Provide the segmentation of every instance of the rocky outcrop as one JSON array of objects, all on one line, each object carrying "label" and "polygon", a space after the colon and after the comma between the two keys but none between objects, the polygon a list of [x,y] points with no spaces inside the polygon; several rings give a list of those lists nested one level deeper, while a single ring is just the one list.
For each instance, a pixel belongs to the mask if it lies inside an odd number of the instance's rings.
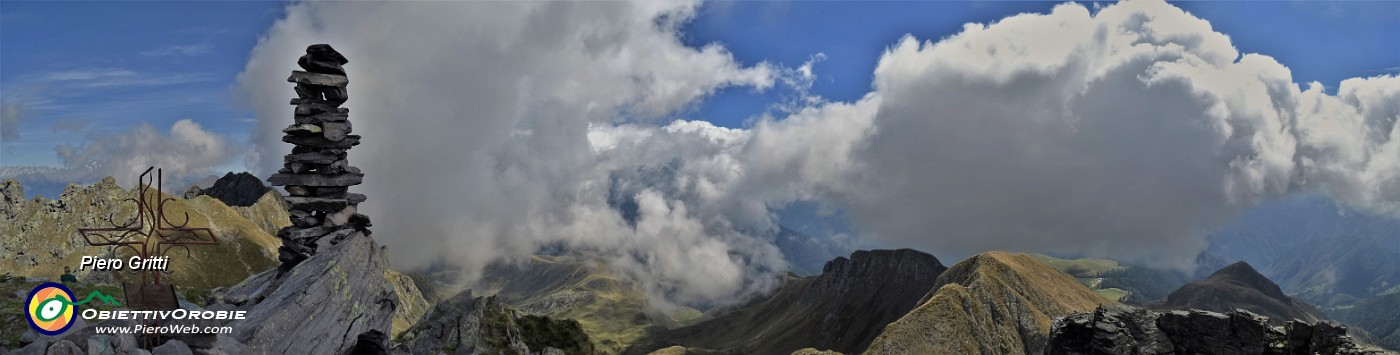
[{"label": "rocky outcrop", "polygon": [[822,275],[802,278],[790,276],[785,284],[768,297],[694,325],[664,331],[650,336],[628,349],[627,353],[641,354],[675,345],[691,348],[691,352],[706,349],[748,354],[788,354],[804,348],[815,348],[847,353],[861,352],[890,323],[913,309],[946,269],[933,255],[909,249],[857,251],[848,258],[840,257],[825,263]]},{"label": "rocky outcrop", "polygon": [[215,291],[208,309],[236,309],[248,311],[246,319],[228,323],[234,330],[231,338],[260,353],[344,354],[354,347],[360,334],[373,330],[388,333],[398,303],[393,286],[384,279],[388,261],[383,249],[367,236],[356,233],[280,275],[277,269],[257,275],[230,289]]},{"label": "rocky outcrop", "polygon": [[987,252],[959,262],[939,276],[931,295],[915,309],[887,326],[866,350],[865,354],[1036,354],[1043,351],[1055,317],[1092,310],[1101,304],[1113,303],[1102,298],[1070,276],[1047,266],[1026,255],[1001,252]]},{"label": "rocky outcrop", "polygon": [[571,320],[555,320],[548,317],[529,315],[510,308],[494,296],[474,297],[470,291],[465,291],[435,306],[415,325],[399,337],[401,343],[392,349],[392,353],[403,354],[593,354],[599,353],[578,322]]},{"label": "rocky outcrop", "polygon": [[247,172],[234,173],[230,172],[218,179],[210,188],[194,190],[198,186],[194,186],[185,194],[205,195],[215,198],[230,206],[236,206],[247,207],[257,203],[271,188],[265,185],[262,180]]},{"label": "rocky outcrop", "polygon": [[1400,350],[1400,315],[1396,315],[1400,310],[1400,293],[1391,293],[1386,295],[1363,301],[1351,307],[1331,310],[1330,314],[1339,320],[1349,325],[1363,329],[1375,338],[1372,342],[1377,345],[1393,350]]},{"label": "rocky outcrop", "polygon": [[413,279],[407,275],[390,270],[385,272],[384,277],[393,287],[398,300],[398,304],[392,320],[392,331],[388,333],[389,337],[396,337],[417,322],[428,310],[431,305],[425,298],[419,287]]},{"label": "rocky outcrop", "polygon": [[1277,325],[1282,325],[1285,321],[1296,319],[1309,322],[1314,322],[1325,318],[1321,312],[1301,301],[1292,299],[1285,295],[1279,287],[1245,262],[1238,262],[1220,269],[1205,279],[1189,283],[1170,294],[1161,308],[1168,309],[1196,309],[1220,312],[1228,312],[1238,309],[1244,309],[1267,317]]},{"label": "rocky outcrop", "polygon": [[1074,354],[1187,354],[1253,355],[1314,354],[1339,355],[1344,354],[1386,354],[1383,350],[1358,344],[1348,335],[1345,328],[1334,322],[1326,321],[1315,323],[1288,321],[1281,326],[1271,326],[1267,317],[1243,310],[1221,313],[1198,310],[1179,310],[1162,313],[1126,306],[1102,306],[1091,312],[1074,314],[1056,320],[1045,354],[1049,355]]}]

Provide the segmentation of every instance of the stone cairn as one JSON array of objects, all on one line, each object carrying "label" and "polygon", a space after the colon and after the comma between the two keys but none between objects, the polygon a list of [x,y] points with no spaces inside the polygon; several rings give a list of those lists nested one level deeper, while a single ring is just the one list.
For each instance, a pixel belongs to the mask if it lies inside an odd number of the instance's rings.
[{"label": "stone cairn", "polygon": [[347,99],[348,78],[342,66],[349,61],[327,44],[317,44],[309,46],[297,64],[306,71],[293,71],[288,81],[294,83],[297,97],[290,101],[295,106],[294,123],[283,130],[285,134],[282,141],[296,145],[284,159],[285,166],[267,180],[274,186],[283,186],[288,195],[285,199],[288,203],[292,226],[281,229],[277,235],[283,244],[279,249],[282,270],[287,270],[316,253],[318,249],[334,244],[358,232],[369,236],[370,219],[357,212],[357,205],[367,199],[364,195],[349,192],[349,186],[361,184],[363,176],[360,170],[347,164],[347,150],[359,144],[360,136],[350,134],[352,124],[348,120],[348,109],[340,107]]}]

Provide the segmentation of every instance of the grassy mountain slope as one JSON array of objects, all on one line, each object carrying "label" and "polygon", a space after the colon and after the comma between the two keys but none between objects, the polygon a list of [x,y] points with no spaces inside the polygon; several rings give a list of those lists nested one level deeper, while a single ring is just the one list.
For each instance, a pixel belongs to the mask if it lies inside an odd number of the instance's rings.
[{"label": "grassy mountain slope", "polygon": [[1328,314],[1343,322],[1364,329],[1374,338],[1375,344],[1393,350],[1400,350],[1400,291],[1360,302],[1356,305],[1330,310]]},{"label": "grassy mountain slope", "polygon": [[1310,240],[1285,253],[1263,270],[1265,274],[1278,281],[1279,286],[1292,295],[1326,307],[1343,306],[1387,292],[1400,292],[1400,253],[1389,250],[1372,238],[1341,236],[1332,238]]},{"label": "grassy mountain slope", "polygon": [[627,352],[642,353],[680,344],[693,352],[705,349],[746,354],[789,354],[802,348],[813,348],[848,353],[860,352],[888,324],[911,310],[933,285],[945,267],[932,255],[908,249],[893,250],[857,251],[848,259],[843,257],[827,262],[820,276],[804,277],[789,276],[784,285],[771,295],[694,325],[669,330],[653,335]]},{"label": "grassy mountain slope", "polygon": [[1062,259],[1040,254],[1033,254],[1032,257],[1050,267],[1074,277],[1083,284],[1093,290],[1102,297],[1110,301],[1120,301],[1129,295],[1130,291],[1104,285],[1106,278],[1102,275],[1126,269],[1116,261],[1108,259],[1085,258],[1075,259]]},{"label": "grassy mountain slope", "polygon": [[[83,255],[106,257],[111,256],[109,248],[90,246],[76,230],[87,227],[110,227],[108,216],[119,223],[129,220],[135,215],[135,203],[125,200],[134,197],[137,191],[119,188],[110,177],[89,186],[70,185],[57,199],[36,198],[32,200],[12,199],[14,195],[23,196],[22,187],[10,180],[3,182],[5,198],[0,209],[0,252],[0,269],[14,276],[37,276],[57,279],[65,266],[72,267],[80,280],[87,282],[113,282],[128,278],[135,274],[109,271],[76,270]],[[202,197],[190,200],[174,198],[165,202],[165,214],[171,222],[182,223],[188,213],[188,227],[210,227],[223,242],[216,246],[190,246],[188,255],[182,248],[168,251],[170,274],[163,276],[163,280],[184,288],[204,289],[235,284],[248,276],[276,266],[276,248],[279,242],[263,226],[244,217],[244,213],[262,220],[277,216],[264,216],[266,210],[277,208],[265,205],[254,205],[242,211],[231,208],[212,198]],[[115,257],[127,259],[131,253],[124,248],[116,251]],[[154,201],[156,196],[152,188],[147,199]],[[265,204],[277,202],[270,199]]]},{"label": "grassy mountain slope", "polygon": [[1105,300],[1070,276],[1047,266],[1026,255],[1001,252],[987,252],[959,262],[939,276],[934,293],[918,307],[890,325],[874,340],[865,354],[1040,354],[1045,346],[1054,317],[1094,310],[1098,305],[1113,302]]},{"label": "grassy mountain slope", "polygon": [[599,351],[614,353],[620,351],[649,332],[666,327],[673,327],[699,315],[699,311],[687,308],[675,314],[660,314],[648,306],[645,292],[639,285],[614,273],[600,260],[578,256],[535,256],[529,260],[516,264],[499,263],[489,266],[473,289],[480,290],[479,294],[493,295],[524,312],[559,319],[576,319],[599,347]]}]

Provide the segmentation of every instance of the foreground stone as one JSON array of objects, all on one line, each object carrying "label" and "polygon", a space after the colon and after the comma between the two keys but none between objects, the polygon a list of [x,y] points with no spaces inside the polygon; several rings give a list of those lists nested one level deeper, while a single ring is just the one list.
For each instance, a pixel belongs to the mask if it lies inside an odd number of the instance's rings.
[{"label": "foreground stone", "polygon": [[1232,355],[1256,354],[1273,355],[1299,354],[1345,355],[1358,354],[1394,354],[1380,349],[1356,343],[1346,332],[1345,327],[1331,321],[1313,323],[1290,321],[1281,326],[1270,326],[1268,318],[1243,310],[1221,313],[1197,310],[1156,312],[1133,307],[1112,305],[1099,307],[1092,312],[1074,314],[1056,320],[1045,355],[1074,354],[1209,354]]},{"label": "foreground stone", "polygon": [[383,278],[389,264],[384,250],[368,236],[357,233],[307,259],[281,277],[275,277],[276,270],[254,276],[241,284],[215,293],[210,309],[214,309],[221,304],[249,311],[246,319],[229,323],[235,329],[231,338],[257,353],[322,354],[346,354],[356,345],[359,335],[374,330],[388,334],[397,304],[394,287]]}]

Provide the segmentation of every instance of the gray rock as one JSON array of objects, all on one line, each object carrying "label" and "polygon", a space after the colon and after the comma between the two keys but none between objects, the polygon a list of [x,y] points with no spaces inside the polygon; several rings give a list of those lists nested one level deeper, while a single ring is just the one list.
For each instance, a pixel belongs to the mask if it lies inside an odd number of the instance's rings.
[{"label": "gray rock", "polygon": [[184,341],[172,339],[159,346],[156,347],[151,350],[152,355],[193,355],[193,353],[189,346]]},{"label": "gray rock", "polygon": [[276,280],[277,270],[273,269],[251,276],[238,284],[227,288],[222,288],[216,289],[211,292],[209,304],[212,309],[216,304],[221,303],[239,307],[239,309],[244,309],[248,306],[260,302]]},{"label": "gray rock", "polygon": [[88,338],[86,342],[86,353],[90,355],[114,355],[116,352],[112,344],[113,340],[110,335],[95,335]]},{"label": "gray rock", "polygon": [[295,210],[290,210],[290,215],[292,224],[297,227],[312,227],[321,224],[321,218],[313,214],[309,211]]},{"label": "gray rock", "polygon": [[32,329],[27,327],[25,332],[20,336],[18,340],[21,345],[32,343],[39,340],[44,338],[44,337]]},{"label": "gray rock", "polygon": [[126,354],[131,355],[152,355],[150,351],[144,349],[138,348],[137,348]]},{"label": "gray rock", "polygon": [[186,189],[182,196],[185,199],[192,199],[197,197],[201,195],[203,191],[203,188],[197,185],[192,185]]},{"label": "gray rock", "polygon": [[275,186],[290,185],[315,186],[346,186],[357,185],[361,183],[363,179],[363,175],[351,174],[332,175],[308,174],[279,174],[273,175],[268,179],[269,183]]},{"label": "gray rock", "polygon": [[208,348],[199,348],[193,349],[196,354],[206,355],[223,354],[249,354],[258,353],[246,345],[239,342],[227,334],[218,334]]},{"label": "gray rock", "polygon": [[293,71],[287,80],[289,82],[312,85],[338,87],[348,86],[348,79],[345,75],[316,73],[301,71]]},{"label": "gray rock", "polygon": [[277,236],[284,241],[292,241],[301,243],[306,242],[311,242],[341,229],[339,228],[321,227],[319,226],[306,228],[290,227],[279,230]]},{"label": "gray rock", "polygon": [[306,54],[298,59],[298,65],[304,69],[311,72],[333,74],[345,74],[342,65],[347,64],[348,60],[341,54],[335,50],[328,44],[315,44],[310,46],[306,50]]},{"label": "gray rock", "polygon": [[315,101],[308,99],[297,98],[292,100],[291,104],[296,106],[294,110],[294,114],[300,116],[309,116],[324,113],[333,113],[348,114],[348,109],[338,107],[334,105],[319,101]]},{"label": "gray rock", "polygon": [[309,153],[291,154],[284,156],[284,162],[292,163],[291,162],[310,164],[328,164],[345,158],[344,154],[330,154],[322,152],[307,152]]},{"label": "gray rock", "polygon": [[112,345],[117,353],[122,354],[130,354],[139,349],[138,342],[134,334],[126,333],[114,334],[112,340]]},{"label": "gray rock", "polygon": [[64,339],[66,340],[60,340],[56,342],[48,348],[45,354],[50,355],[84,355],[85,353],[81,348],[72,341]]},{"label": "gray rock", "polygon": [[319,187],[315,189],[315,197],[336,198],[348,198],[348,187],[341,187],[327,186],[325,187]]},{"label": "gray rock", "polygon": [[282,132],[292,135],[303,136],[319,134],[323,132],[322,128],[316,125],[307,123],[308,124],[293,124],[283,129]]},{"label": "gray rock", "polygon": [[348,120],[348,114],[336,111],[329,111],[316,114],[304,115],[298,115],[294,116],[294,122],[298,124],[321,124],[331,122],[342,122]]},{"label": "gray rock", "polygon": [[254,352],[271,353],[319,354],[344,354],[356,344],[358,335],[373,329],[388,333],[397,301],[392,286],[383,278],[389,264],[383,250],[369,237],[357,233],[301,262],[281,276],[277,286],[260,302],[250,308],[247,319],[235,321],[228,325],[234,327],[233,339],[250,347]]},{"label": "gray rock", "polygon": [[38,339],[19,349],[14,350],[10,352],[10,355],[42,355],[46,353],[47,349],[51,343],[48,338]]},{"label": "gray rock", "polygon": [[356,135],[347,135],[340,140],[334,141],[326,139],[324,136],[305,136],[285,135],[281,138],[283,142],[290,143],[295,145],[313,147],[339,149],[347,149],[359,144],[360,136]]},{"label": "gray rock", "polygon": [[336,227],[347,224],[352,216],[357,213],[357,207],[353,205],[350,205],[339,211],[332,213],[326,215],[324,219],[324,226],[329,227]]},{"label": "gray rock", "polygon": [[348,199],[296,196],[289,196],[284,199],[290,204],[292,209],[321,212],[334,212],[343,210],[351,203]]},{"label": "gray rock", "polygon": [[1100,307],[1093,312],[1070,315],[1056,320],[1053,327],[1045,354],[1214,354],[1231,355],[1257,354],[1274,355],[1297,354],[1385,354],[1381,350],[1357,344],[1340,325],[1330,321],[1311,324],[1293,320],[1281,327],[1270,327],[1268,318],[1248,311],[1238,310],[1226,314],[1197,310],[1177,310],[1160,313],[1132,307],[1107,305]]},{"label": "gray rock", "polygon": [[314,195],[315,191],[315,187],[292,185],[284,186],[284,190],[290,195],[295,196],[310,196]]},{"label": "gray rock", "polygon": [[326,139],[332,141],[340,141],[346,138],[352,130],[352,126],[350,121],[341,121],[339,122],[327,122],[322,124],[323,134]]}]

